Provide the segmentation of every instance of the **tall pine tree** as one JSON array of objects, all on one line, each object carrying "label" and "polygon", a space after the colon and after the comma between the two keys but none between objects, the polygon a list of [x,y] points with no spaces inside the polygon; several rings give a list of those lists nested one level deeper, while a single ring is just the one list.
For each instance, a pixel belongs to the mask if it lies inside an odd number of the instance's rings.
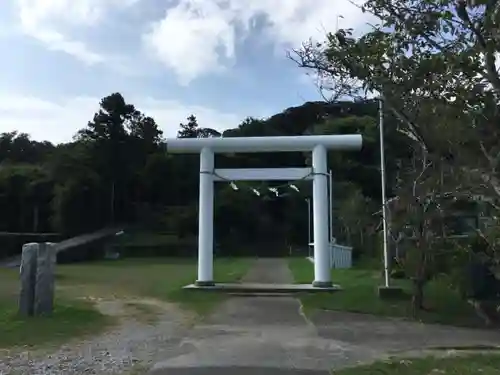
[{"label": "tall pine tree", "polygon": [[190,115],[187,119],[188,122],[186,124],[182,123],[180,125],[180,129],[177,134],[178,138],[197,138],[199,134],[200,130],[196,117],[194,115]]}]

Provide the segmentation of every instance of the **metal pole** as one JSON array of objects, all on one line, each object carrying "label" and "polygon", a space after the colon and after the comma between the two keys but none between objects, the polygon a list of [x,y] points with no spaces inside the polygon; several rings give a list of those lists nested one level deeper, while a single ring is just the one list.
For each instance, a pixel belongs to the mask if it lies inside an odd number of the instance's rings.
[{"label": "metal pole", "polygon": [[213,175],[214,163],[214,154],[212,150],[208,148],[203,148],[200,154],[199,197],[199,212],[198,257],[198,277],[196,284],[202,286],[206,286],[213,285],[213,229],[214,207],[214,179]]},{"label": "metal pole", "polygon": [[333,183],[332,172],[330,169],[329,174],[329,230],[330,260],[330,269],[332,266],[332,262],[333,240],[333,188]]},{"label": "metal pole", "polygon": [[308,214],[308,241],[307,245],[308,249],[308,256],[311,257],[311,215],[311,209],[310,200],[311,199],[307,198],[305,200],[307,204]]},{"label": "metal pole", "polygon": [[332,172],[330,169],[329,174],[329,233],[329,237],[331,243],[333,240],[333,189],[333,183]]},{"label": "metal pole", "polygon": [[385,162],[384,136],[384,132],[383,99],[382,94],[379,100],[379,123],[380,145],[380,162],[381,180],[382,202],[383,228],[383,239],[384,261],[384,267],[385,287],[389,287],[390,280],[389,269],[389,258],[387,226],[387,213],[386,190]]}]

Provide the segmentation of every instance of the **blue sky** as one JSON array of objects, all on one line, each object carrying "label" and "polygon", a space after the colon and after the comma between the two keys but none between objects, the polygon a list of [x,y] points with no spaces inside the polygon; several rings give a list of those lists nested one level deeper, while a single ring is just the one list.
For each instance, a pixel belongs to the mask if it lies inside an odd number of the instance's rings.
[{"label": "blue sky", "polygon": [[83,127],[97,109],[99,98],[118,91],[145,113],[155,118],[167,137],[176,135],[179,123],[192,113],[198,117],[200,125],[221,130],[235,126],[247,116],[265,117],[308,100],[320,100],[315,84],[286,57],[285,52],[311,37],[320,39],[327,30],[334,30],[338,22],[341,27],[362,27],[368,18],[347,0],[43,0],[2,0],[0,16],[0,47],[3,52],[0,67],[0,132],[16,130],[31,134],[33,139],[57,142],[68,141],[79,128]]}]

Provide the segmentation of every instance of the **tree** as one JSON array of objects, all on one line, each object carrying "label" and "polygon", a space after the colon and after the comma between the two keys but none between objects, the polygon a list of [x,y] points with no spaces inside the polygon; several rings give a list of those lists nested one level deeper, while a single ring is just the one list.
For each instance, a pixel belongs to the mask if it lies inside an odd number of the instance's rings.
[{"label": "tree", "polygon": [[398,183],[395,189],[396,197],[392,202],[391,211],[391,234],[404,233],[408,236],[407,241],[408,250],[404,260],[407,275],[411,277],[414,286],[412,303],[414,316],[420,310],[424,308],[424,286],[433,276],[433,259],[437,251],[441,250],[444,234],[442,230],[442,224],[445,216],[446,208],[449,198],[453,196],[453,191],[448,190],[456,183],[453,179],[453,169],[445,159],[431,159],[429,155],[421,149],[416,149],[412,162],[402,166],[398,178]]},{"label": "tree", "polygon": [[103,98],[100,102],[100,109],[94,116],[93,120],[87,123],[87,127],[79,131],[77,135],[78,140],[90,142],[109,142],[111,147],[112,143],[118,144],[124,141],[127,135],[126,127],[125,123],[131,121],[134,115],[138,114],[134,106],[126,103],[124,97],[119,93],[115,93]]},{"label": "tree", "polygon": [[336,200],[334,217],[336,218],[336,236],[339,243],[346,243],[350,245],[355,249],[356,253],[368,257],[376,255],[374,245],[373,247],[376,225],[377,223],[374,214],[376,210],[371,199],[364,195],[358,185],[350,182],[336,184],[335,195]]},{"label": "tree", "polygon": [[[328,34],[324,43],[308,42],[302,48],[291,53],[290,57],[303,67],[334,84],[326,86],[334,99],[339,91],[360,100],[370,94],[379,94],[389,112],[399,120],[398,131],[407,136],[413,143],[412,149],[419,174],[402,173],[398,196],[405,197],[406,216],[410,212],[420,218],[414,225],[421,229],[422,243],[426,243],[428,222],[434,215],[426,209],[440,205],[436,190],[438,165],[453,165],[453,171],[460,177],[447,181],[445,190],[459,198],[469,199],[474,194],[487,195],[493,203],[500,198],[500,187],[498,169],[500,147],[498,140],[500,80],[497,68],[499,7],[497,1],[472,1],[458,0],[426,1],[366,0],[361,8],[377,17],[379,21],[372,31],[355,38],[353,30],[342,30]],[[419,246],[420,263],[417,269],[417,278],[422,279],[428,247]],[[413,192],[416,181],[425,181],[418,194]],[[419,305],[421,289],[418,285],[414,297]],[[348,85],[334,85],[338,81],[351,83]]]},{"label": "tree", "polygon": [[138,177],[141,182],[142,190],[142,198],[149,204],[157,205],[164,204],[172,205],[177,203],[172,195],[172,185],[176,185],[175,176],[173,176],[172,163],[172,157],[160,152],[156,152],[148,156],[147,160],[143,167],[139,170]]},{"label": "tree", "polygon": [[[113,217],[116,222],[133,224],[137,227],[174,232],[181,231],[189,242],[196,236],[199,168],[197,155],[170,155],[165,152],[162,134],[155,121],[126,100],[120,93],[114,93],[101,100],[99,109],[72,142],[55,146],[42,142],[34,142],[26,135],[6,134],[0,137],[0,205],[4,208],[0,223],[1,229],[14,231],[29,230],[59,231],[68,236],[108,226]],[[372,154],[376,149],[376,127],[377,103],[373,101],[331,103],[311,102],[284,110],[266,119],[250,118],[224,133],[226,137],[349,133],[355,131],[366,135],[365,149],[361,152],[341,156],[330,155],[330,161],[335,171],[336,196],[342,180],[351,180],[354,189],[361,189],[365,198],[380,199],[376,181],[371,178],[361,178],[362,171],[371,170],[376,174],[377,160]],[[241,252],[275,255],[284,250],[285,239],[292,245],[303,245],[307,240],[307,220],[305,196],[310,196],[311,185],[296,183],[302,192],[277,199],[265,199],[254,194],[250,187],[255,186],[264,194],[270,184],[238,183],[240,190],[235,192],[227,183],[216,183],[215,213],[216,217],[216,239],[231,254],[243,237],[247,245]],[[307,164],[308,155],[300,153],[218,155],[217,167],[295,167]],[[191,137],[221,136],[216,130],[199,127],[194,116],[190,116]],[[404,143],[388,138],[388,148],[392,150],[405,150]],[[343,204],[344,196],[339,195],[335,201],[335,206]]]},{"label": "tree", "polygon": [[129,125],[130,136],[135,139],[139,140],[143,147],[142,152],[149,154],[159,150],[158,149],[161,145],[163,141],[163,133],[158,127],[158,126],[153,118],[146,116],[142,114],[137,114],[132,120]]},{"label": "tree", "polygon": [[130,143],[127,128],[140,114],[133,105],[126,103],[121,93],[114,93],[102,99],[100,103],[100,109],[94,116],[93,120],[88,123],[86,128],[79,131],[77,135],[77,140],[88,144],[96,170],[100,175],[109,188],[109,219],[113,222],[117,217],[121,218],[125,215],[124,211],[127,203],[125,196],[131,174],[131,162],[134,156],[129,149]]},{"label": "tree", "polygon": [[104,186],[97,173],[89,170],[84,174],[76,174],[63,182],[56,185],[53,194],[53,199],[52,204],[54,213],[53,218],[53,226],[61,233],[67,236],[77,235],[81,233],[90,232],[102,228],[106,223],[106,201],[102,198],[106,197],[105,192],[102,191]]},{"label": "tree", "polygon": [[308,42],[289,56],[301,66],[316,73],[322,80],[349,82],[349,85],[326,85],[334,99],[339,91],[358,100],[374,94],[380,95],[387,110],[399,121],[398,130],[411,140],[417,174],[409,173],[408,167],[401,166],[401,181],[397,192],[408,216],[410,212],[419,219],[411,225],[417,228],[419,261],[416,268],[414,307],[421,307],[423,275],[425,271],[425,260],[431,247],[428,238],[432,231],[429,226],[434,214],[429,211],[430,207],[441,207],[441,168],[444,164],[461,178],[448,179],[445,190],[458,198],[468,198],[475,193],[490,196],[494,201],[500,198],[498,168],[500,147],[497,140],[500,81],[496,67],[499,36],[497,27],[500,14],[497,1],[470,1],[460,0],[426,1],[366,0],[361,9],[378,17],[379,23],[373,26],[373,30],[359,37],[354,37],[354,30],[342,30],[328,34],[324,43]]},{"label": "tree", "polygon": [[[51,192],[47,185],[51,186],[51,181],[46,169],[38,165],[22,164],[5,164],[0,169],[0,200],[2,207],[2,214],[0,224],[3,230],[12,231],[33,231],[34,223],[39,220],[36,211],[46,211],[51,199]],[[37,222],[36,227],[47,227],[46,223],[41,223]]]},{"label": "tree", "polygon": [[187,117],[188,122],[186,124],[180,123],[180,129],[177,136],[180,138],[202,138],[217,137],[221,136],[221,133],[213,129],[209,128],[200,128],[196,118],[193,114]]},{"label": "tree", "polygon": [[193,115],[191,115],[187,117],[188,122],[186,124],[182,123],[180,125],[180,129],[178,132],[177,137],[180,138],[196,138],[198,137],[199,125],[198,125],[196,117]]},{"label": "tree", "polygon": [[94,116],[93,120],[88,123],[87,127],[79,131],[76,139],[87,146],[92,159],[92,163],[103,181],[109,188],[108,198],[109,204],[109,218],[112,222],[116,220],[127,220],[134,215],[134,206],[133,201],[140,196],[141,184],[137,170],[143,167],[150,154],[161,151],[162,133],[154,120],[138,111],[132,104],[128,104],[120,93],[114,93],[102,99],[100,103],[100,109]]},{"label": "tree", "polygon": [[19,133],[15,131],[14,132],[0,133],[0,162],[10,162],[33,163],[39,163],[47,157],[54,148],[54,146],[49,142],[40,142],[32,141],[29,135],[24,133]]},{"label": "tree", "polygon": [[[302,49],[293,52],[291,56],[300,66],[313,70],[324,79],[329,78],[333,82],[342,77],[356,81],[347,94],[358,98],[377,91],[383,96],[386,107],[400,120],[400,131],[417,141],[424,147],[433,151],[432,139],[423,132],[423,124],[416,119],[423,105],[434,115],[433,123],[438,123],[443,116],[440,112],[444,107],[456,117],[455,132],[467,134],[464,138],[471,141],[452,151],[456,154],[464,154],[462,146],[467,145],[468,156],[465,167],[480,180],[490,186],[498,198],[500,193],[496,169],[498,161],[496,156],[500,150],[497,143],[490,140],[495,138],[498,115],[497,103],[500,90],[500,79],[495,67],[498,37],[495,19],[499,16],[496,2],[479,1],[469,2],[461,0],[423,1],[367,0],[361,9],[377,16],[380,21],[373,31],[357,38],[353,37],[352,30],[340,30],[335,33],[329,33],[325,43],[307,42]],[[346,87],[338,88],[329,86],[333,91],[342,89],[345,93]]]}]

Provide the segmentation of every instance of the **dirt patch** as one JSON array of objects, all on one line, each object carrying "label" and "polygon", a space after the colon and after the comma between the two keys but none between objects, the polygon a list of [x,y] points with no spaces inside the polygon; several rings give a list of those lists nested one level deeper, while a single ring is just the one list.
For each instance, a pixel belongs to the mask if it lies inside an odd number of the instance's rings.
[{"label": "dirt patch", "polygon": [[163,310],[156,305],[150,304],[135,301],[133,302],[126,302],[125,305],[126,309],[129,310],[131,316],[136,319],[147,324],[154,324],[158,321]]},{"label": "dirt patch", "polygon": [[44,373],[74,375],[85,373],[104,374],[118,373],[126,375],[145,374],[152,363],[178,349],[179,343],[194,321],[191,314],[170,303],[152,299],[134,298],[117,298],[89,296],[79,298],[92,303],[99,312],[117,321],[112,329],[97,335],[84,338],[76,338],[59,347],[46,347],[34,350],[23,348],[6,352],[0,352],[0,374],[4,373],[9,374],[20,368],[20,373]]},{"label": "dirt patch", "polygon": [[125,289],[121,290],[116,287],[106,287],[101,285],[93,284],[79,284],[65,285],[62,283],[56,286],[56,294],[69,298],[79,298],[91,300],[113,299],[120,298],[118,299],[130,297],[130,292]]},{"label": "dirt patch", "polygon": [[84,300],[93,303],[96,309],[102,314],[108,316],[125,320],[135,320],[142,323],[151,324],[155,324],[160,319],[165,316],[171,316],[184,317],[184,323],[188,323],[196,318],[195,315],[180,309],[176,304],[153,299],[128,297],[129,298],[119,297],[98,297],[89,296],[80,298]]}]

